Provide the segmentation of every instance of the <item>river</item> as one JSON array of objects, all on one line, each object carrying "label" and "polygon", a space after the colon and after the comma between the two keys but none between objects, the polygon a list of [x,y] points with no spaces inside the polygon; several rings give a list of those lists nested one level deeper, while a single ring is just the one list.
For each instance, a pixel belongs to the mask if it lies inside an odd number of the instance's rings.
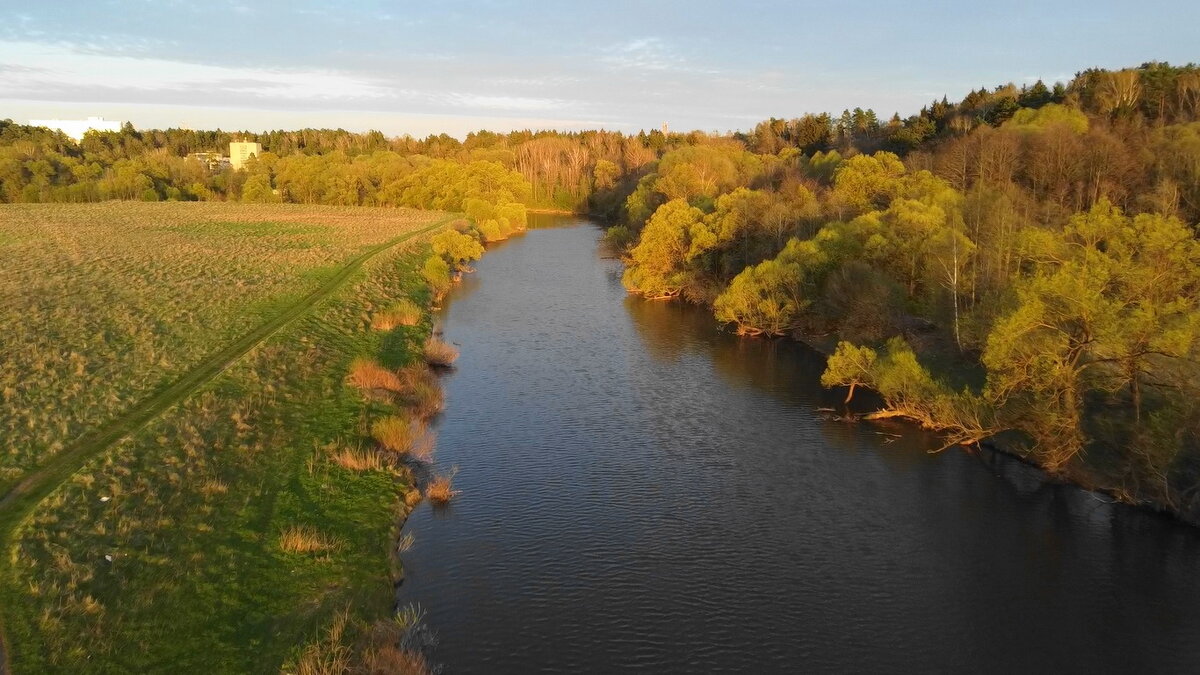
[{"label": "river", "polygon": [[846,424],[825,419],[815,410],[838,400],[819,386],[822,358],[794,341],[741,339],[718,330],[710,314],[694,307],[629,298],[620,285],[620,263],[601,256],[599,228],[585,220],[558,216],[550,226],[492,247],[442,312],[444,335],[462,350],[456,370],[444,379],[448,407],[437,423],[439,467],[457,467],[458,498],[447,507],[418,506],[405,525],[416,541],[406,554],[401,603],[420,603],[441,643],[434,655],[448,673],[775,672],[1200,672],[1200,531],[1068,486],[1045,484],[1036,471],[1009,458],[950,451],[931,455],[937,440],[908,427]]}]

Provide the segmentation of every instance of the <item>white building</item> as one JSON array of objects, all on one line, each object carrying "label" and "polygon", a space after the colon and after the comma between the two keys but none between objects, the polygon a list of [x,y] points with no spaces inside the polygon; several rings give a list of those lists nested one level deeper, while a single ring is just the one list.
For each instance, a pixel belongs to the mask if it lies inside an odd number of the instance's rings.
[{"label": "white building", "polygon": [[239,142],[235,141],[230,143],[229,156],[232,167],[236,170],[242,169],[250,158],[262,154],[262,145],[256,142]]},{"label": "white building", "polygon": [[117,121],[106,120],[101,117],[90,117],[85,120],[30,120],[29,125],[49,128],[53,130],[58,130],[77,141],[81,141],[86,131],[93,130],[103,132],[118,132],[121,128],[121,122]]}]

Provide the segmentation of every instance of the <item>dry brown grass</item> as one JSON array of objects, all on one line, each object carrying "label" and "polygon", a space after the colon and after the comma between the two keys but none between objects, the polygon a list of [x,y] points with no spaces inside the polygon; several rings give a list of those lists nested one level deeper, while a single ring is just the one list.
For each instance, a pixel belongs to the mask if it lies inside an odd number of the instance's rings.
[{"label": "dry brown grass", "polygon": [[411,508],[417,505],[423,497],[420,490],[414,488],[404,494],[404,502],[407,507]]},{"label": "dry brown grass", "polygon": [[413,444],[423,433],[423,426],[418,422],[393,415],[384,417],[378,420],[372,425],[371,432],[373,438],[385,449],[395,453],[406,454],[413,448]]},{"label": "dry brown grass", "polygon": [[431,462],[436,446],[436,433],[426,430],[423,434],[414,441],[408,454],[411,459],[422,462]]},{"label": "dry brown grass", "polygon": [[351,364],[347,380],[350,385],[364,391],[380,390],[394,392],[403,392],[404,384],[396,373],[384,367],[374,360],[367,358],[357,358]]},{"label": "dry brown grass", "polygon": [[415,326],[420,320],[423,310],[415,303],[408,299],[402,299],[394,305],[375,314],[372,320],[372,326],[375,330],[390,331],[399,326]]},{"label": "dry brown grass", "polygon": [[420,419],[429,419],[441,411],[444,405],[444,395],[436,377],[425,364],[414,364],[403,369],[398,374],[402,384],[404,398],[406,403]]},{"label": "dry brown grass", "polygon": [[389,456],[370,448],[352,448],[337,444],[329,448],[329,456],[331,461],[342,468],[358,472],[381,471],[392,471],[395,466],[394,460]]},{"label": "dry brown grass", "polygon": [[344,638],[349,619],[349,610],[344,610],[335,615],[333,622],[323,638],[306,645],[297,664],[296,675],[344,675],[352,671],[353,655],[352,651],[345,643]]},{"label": "dry brown grass", "polygon": [[431,337],[427,341],[424,347],[424,358],[429,365],[436,367],[448,367],[452,365],[458,357],[459,353],[453,346],[436,337]]},{"label": "dry brown grass", "polygon": [[280,533],[279,544],[282,550],[289,553],[299,553],[303,554],[333,550],[339,547],[340,543],[337,539],[324,534],[309,526],[292,526]]},{"label": "dry brown grass", "polygon": [[404,650],[392,645],[384,645],[367,650],[363,656],[363,665],[366,673],[373,675],[427,675],[432,672],[424,655],[416,651]]},{"label": "dry brown grass", "polygon": [[444,504],[450,501],[454,497],[459,494],[459,491],[453,489],[452,479],[458,470],[452,470],[449,474],[443,475],[437,475],[431,478],[426,488],[425,497],[435,504]]}]

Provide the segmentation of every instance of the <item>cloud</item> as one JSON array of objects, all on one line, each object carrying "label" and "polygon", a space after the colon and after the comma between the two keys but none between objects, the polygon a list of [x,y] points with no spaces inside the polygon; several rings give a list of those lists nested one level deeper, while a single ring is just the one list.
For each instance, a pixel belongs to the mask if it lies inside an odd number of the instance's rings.
[{"label": "cloud", "polygon": [[5,74],[0,90],[0,99],[212,105],[233,105],[266,109],[289,103],[312,109],[350,108],[432,113],[460,113],[474,111],[517,114],[555,112],[579,107],[576,102],[554,97],[463,91],[452,85],[445,88],[414,88],[392,74],[381,75],[325,69],[290,69],[213,65],[110,53],[96,53],[88,46],[69,43],[50,44],[21,41],[0,41],[0,73]]},{"label": "cloud", "polygon": [[443,96],[447,102],[472,108],[523,111],[540,111],[559,110],[571,106],[568,102],[560,99],[507,96],[495,96],[461,93],[450,93]]},{"label": "cloud", "polygon": [[645,37],[610,46],[600,58],[600,63],[620,69],[628,69],[658,71],[686,69],[686,61],[658,37]]},{"label": "cloud", "polygon": [[[58,90],[107,88],[142,94],[158,91],[188,91],[210,95],[225,93],[250,94],[262,98],[296,101],[328,99],[373,99],[390,96],[389,90],[364,78],[330,70],[296,70],[219,66],[94,52],[87,46],[8,41],[0,41],[0,67],[23,69],[10,72],[0,92],[0,96],[8,98],[29,98],[34,94]],[[30,69],[29,63],[37,64],[36,69]]]}]

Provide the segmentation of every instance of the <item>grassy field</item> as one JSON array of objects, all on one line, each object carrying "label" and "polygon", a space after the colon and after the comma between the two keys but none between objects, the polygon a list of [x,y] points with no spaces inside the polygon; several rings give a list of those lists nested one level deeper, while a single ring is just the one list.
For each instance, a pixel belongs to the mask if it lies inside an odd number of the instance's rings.
[{"label": "grassy field", "polygon": [[357,389],[346,382],[352,361],[371,356],[393,371],[421,358],[429,329],[427,289],[418,272],[426,233],[436,229],[444,215],[400,210],[283,206],[112,203],[96,205],[7,206],[0,208],[0,345],[0,389],[6,401],[0,416],[0,542],[0,604],[12,672],[270,672],[297,658],[300,647],[348,606],[355,617],[384,616],[390,607],[394,534],[412,480],[403,465],[378,456],[370,438],[373,423],[390,415],[425,416],[437,406]]}]

